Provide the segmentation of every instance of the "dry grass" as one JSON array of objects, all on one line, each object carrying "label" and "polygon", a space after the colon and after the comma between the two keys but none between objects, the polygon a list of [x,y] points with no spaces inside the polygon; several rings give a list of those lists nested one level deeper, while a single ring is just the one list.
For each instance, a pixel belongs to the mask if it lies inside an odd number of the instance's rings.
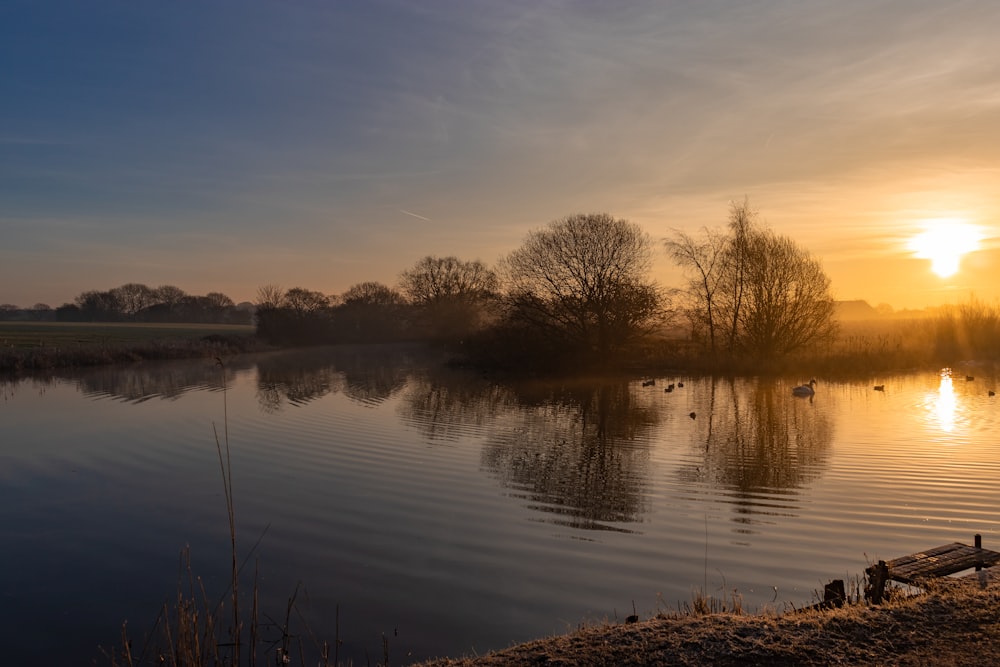
[{"label": "dry grass", "polygon": [[0,322],[0,372],[12,372],[101,365],[149,360],[175,359],[205,356],[209,357],[263,349],[250,325],[232,325],[101,323]]},{"label": "dry grass", "polygon": [[[193,574],[188,550],[182,551],[182,568],[173,604],[164,604],[154,626],[138,647],[132,640],[127,625],[123,624],[121,646],[103,652],[112,667],[138,667],[142,665],[167,665],[171,667],[208,667],[275,664],[290,664],[295,647],[304,665],[305,652],[300,639],[291,635],[291,622],[298,590],[289,598],[283,624],[271,620],[262,624],[259,603],[259,580],[255,570],[249,595],[241,585],[245,567],[263,536],[259,537],[242,563],[239,558],[228,425],[228,409],[225,368],[221,359],[217,359],[223,386],[223,434],[213,426],[227,512],[230,546],[230,578],[227,590],[214,601],[206,591],[203,581]],[[321,667],[336,663],[336,647],[334,651],[333,663],[329,662],[329,646],[323,644],[318,646]],[[261,635],[266,628],[274,638],[266,642]],[[295,639],[299,639],[298,646],[292,646]]]},{"label": "dry grass", "polygon": [[694,613],[667,614],[639,623],[590,627],[567,635],[536,641],[477,657],[428,661],[423,667],[475,667],[533,665],[595,666],[600,665],[674,665],[678,666],[731,665],[817,666],[822,665],[971,665],[1000,664],[1000,586],[969,581],[876,607],[856,604],[826,611],[815,610],[778,614]]}]

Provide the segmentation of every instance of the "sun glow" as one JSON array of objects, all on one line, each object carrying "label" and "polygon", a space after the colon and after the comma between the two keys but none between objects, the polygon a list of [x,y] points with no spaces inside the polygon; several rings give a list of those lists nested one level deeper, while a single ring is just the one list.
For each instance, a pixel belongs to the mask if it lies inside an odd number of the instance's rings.
[{"label": "sun glow", "polygon": [[977,227],[955,218],[944,218],[924,221],[924,231],[910,239],[909,248],[919,258],[931,260],[931,270],[943,279],[957,273],[963,255],[978,249],[982,235]]},{"label": "sun glow", "polygon": [[942,369],[940,376],[940,383],[938,394],[932,398],[931,403],[933,413],[941,429],[946,432],[950,432],[954,429],[956,417],[956,408],[957,404],[951,371],[950,369]]}]

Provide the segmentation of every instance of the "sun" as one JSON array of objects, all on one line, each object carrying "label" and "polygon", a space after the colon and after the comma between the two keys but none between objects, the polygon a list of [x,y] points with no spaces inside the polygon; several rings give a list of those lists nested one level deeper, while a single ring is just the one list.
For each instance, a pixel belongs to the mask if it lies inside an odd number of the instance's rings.
[{"label": "sun", "polygon": [[924,231],[910,239],[909,248],[919,258],[931,260],[931,270],[944,279],[957,273],[963,255],[978,249],[982,235],[977,227],[960,219],[950,218],[940,218],[923,221]]}]

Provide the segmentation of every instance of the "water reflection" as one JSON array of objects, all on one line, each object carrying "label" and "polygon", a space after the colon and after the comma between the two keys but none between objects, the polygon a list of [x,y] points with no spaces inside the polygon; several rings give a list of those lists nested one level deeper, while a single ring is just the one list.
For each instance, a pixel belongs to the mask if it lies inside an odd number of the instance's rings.
[{"label": "water reflection", "polygon": [[299,405],[339,392],[361,403],[375,405],[387,399],[403,387],[407,378],[419,364],[426,363],[426,356],[420,348],[404,346],[345,346],[292,351],[263,357],[258,363],[257,401],[264,413],[278,413],[286,404]]},{"label": "water reflection", "polygon": [[567,387],[552,387],[539,396],[537,385],[520,395],[520,407],[510,414],[511,428],[493,438],[484,446],[481,459],[484,466],[513,496],[527,501],[529,507],[549,515],[551,522],[576,528],[631,532],[623,523],[636,523],[648,504],[643,492],[649,475],[650,433],[659,420],[660,412],[637,402],[627,382]]},{"label": "water reflection", "polygon": [[945,368],[940,372],[940,383],[936,394],[929,394],[928,399],[930,411],[938,426],[944,431],[949,433],[954,430],[956,418],[957,404],[951,369]]},{"label": "water reflection", "polygon": [[252,368],[253,362],[245,357],[226,359],[225,368],[220,368],[215,358],[158,362],[146,362],[133,365],[109,365],[80,370],[59,369],[59,371],[33,374],[27,378],[2,382],[12,397],[15,387],[29,383],[37,388],[65,382],[74,385],[84,395],[95,398],[111,398],[132,403],[140,403],[154,398],[175,399],[191,391],[222,389],[224,379],[230,383],[237,373]]},{"label": "water reflection", "polygon": [[699,416],[698,452],[694,461],[680,468],[678,475],[685,482],[702,484],[728,491],[728,500],[736,510],[735,520],[743,526],[739,532],[753,532],[751,525],[775,516],[792,515],[796,505],[795,497],[802,488],[820,475],[827,459],[834,434],[831,412],[821,409],[818,403],[800,401],[788,396],[785,386],[753,380],[713,379],[703,381],[707,389],[708,414]]},{"label": "water reflection", "polygon": [[[256,365],[255,395],[258,407],[265,415],[337,394],[374,409],[394,398],[398,420],[431,445],[481,441],[480,466],[511,497],[538,513],[534,518],[581,529],[631,532],[642,519],[663,480],[653,478],[651,452],[660,447],[688,452],[671,472],[669,496],[679,497],[706,492],[732,507],[741,530],[750,532],[753,524],[798,512],[796,494],[822,472],[834,433],[829,394],[811,402],[792,399],[786,387],[753,380],[691,379],[682,393],[641,388],[627,381],[499,383],[462,369],[449,368],[423,348],[400,346],[347,346],[293,351],[226,361],[226,382]],[[212,359],[167,364],[101,368],[77,374],[72,380],[84,394],[140,402],[156,397],[173,399],[193,389],[219,390],[223,385],[222,373]],[[942,377],[936,408],[941,424],[954,425],[955,403],[949,377]]]},{"label": "water reflection", "polygon": [[398,413],[401,420],[414,429],[427,441],[434,443],[457,440],[463,433],[489,431],[500,425],[496,423],[498,416],[516,411],[517,401],[512,391],[505,386],[465,372],[443,368],[439,368],[433,371],[411,376],[407,384]]},{"label": "water reflection", "polygon": [[525,501],[528,507],[541,513],[552,523],[585,529],[631,531],[620,524],[637,522],[645,505],[643,491],[648,477],[650,434],[660,418],[657,409],[637,402],[628,383],[561,383],[534,382],[515,385],[503,385],[464,373],[442,369],[409,379],[399,411],[401,419],[419,432],[429,442],[456,441],[465,434],[475,433],[487,436],[481,455],[482,466],[515,498]]}]

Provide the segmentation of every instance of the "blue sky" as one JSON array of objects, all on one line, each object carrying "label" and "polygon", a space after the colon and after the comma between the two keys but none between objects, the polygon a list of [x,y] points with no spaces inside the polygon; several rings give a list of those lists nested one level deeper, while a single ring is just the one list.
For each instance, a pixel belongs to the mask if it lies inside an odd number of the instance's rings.
[{"label": "blue sky", "polygon": [[[126,282],[174,284],[194,294],[221,290],[239,301],[252,299],[258,285],[272,283],[338,293],[365,279],[390,283],[423,255],[452,255],[491,263],[520,244],[527,231],[570,213],[604,211],[639,222],[653,237],[725,224],[729,202],[747,196],[772,228],[797,240],[824,263],[838,296],[913,307],[968,297],[998,298],[1000,123],[1000,2],[765,2],[620,2],[332,1],[303,0],[26,2],[6,0],[0,11],[0,303],[60,305],[85,289],[107,289]],[[965,220],[983,229],[983,246],[963,259],[963,270],[945,282],[905,249],[906,240],[930,219]],[[657,261],[657,278],[665,285],[681,284],[665,255]]]}]

